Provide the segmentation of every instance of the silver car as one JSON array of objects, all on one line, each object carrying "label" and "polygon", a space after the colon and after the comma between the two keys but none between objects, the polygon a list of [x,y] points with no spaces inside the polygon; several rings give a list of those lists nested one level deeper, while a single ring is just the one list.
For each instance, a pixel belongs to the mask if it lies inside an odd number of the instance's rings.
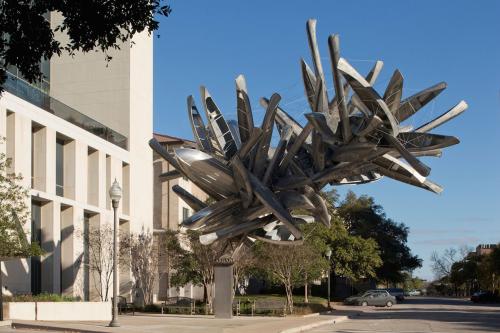
[{"label": "silver car", "polygon": [[392,296],[385,290],[369,290],[354,296],[349,297],[344,300],[344,304],[353,305],[369,306],[367,305],[375,306],[385,306],[390,307],[396,303],[396,297]]}]

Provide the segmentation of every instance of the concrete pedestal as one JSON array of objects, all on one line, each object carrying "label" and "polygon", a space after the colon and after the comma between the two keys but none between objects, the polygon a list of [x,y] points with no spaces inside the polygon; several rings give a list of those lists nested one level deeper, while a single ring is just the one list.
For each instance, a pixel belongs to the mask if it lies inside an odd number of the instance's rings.
[{"label": "concrete pedestal", "polygon": [[216,318],[228,319],[232,319],[232,307],[233,273],[233,260],[228,256],[222,256],[215,265],[215,283],[214,306],[214,313]]}]

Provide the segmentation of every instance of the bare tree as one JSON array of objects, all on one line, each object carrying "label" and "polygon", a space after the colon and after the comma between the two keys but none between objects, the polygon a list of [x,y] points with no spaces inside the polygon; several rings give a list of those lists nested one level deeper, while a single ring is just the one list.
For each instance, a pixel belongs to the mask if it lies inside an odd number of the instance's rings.
[{"label": "bare tree", "polygon": [[89,273],[92,279],[94,288],[99,296],[101,301],[107,301],[109,300],[111,285],[111,279],[113,271],[113,261],[112,257],[113,249],[113,229],[110,225],[104,224],[97,228],[92,228],[86,233],[82,233],[80,234],[88,248],[88,260],[83,262],[83,265],[88,265]]},{"label": "bare tree", "polygon": [[457,262],[461,261],[471,252],[471,248],[465,246],[461,246],[458,250],[454,248],[448,248],[444,250],[442,254],[440,254],[435,250],[431,255],[431,268],[434,273],[438,278],[442,278],[450,275],[451,273],[453,264]]},{"label": "bare tree", "polygon": [[132,234],[128,237],[124,237],[121,243],[122,251],[128,251],[130,254],[130,260],[127,261],[131,269],[135,281],[136,287],[140,292],[142,298],[143,304],[153,304],[153,295],[154,285],[158,276],[159,254],[158,242],[155,241],[155,236],[150,232],[143,229],[140,233]]},{"label": "bare tree", "polygon": [[249,271],[257,264],[256,259],[251,250],[245,250],[242,255],[238,257],[238,259],[234,262],[233,269],[233,298],[240,286],[244,284],[244,279],[249,275]]}]

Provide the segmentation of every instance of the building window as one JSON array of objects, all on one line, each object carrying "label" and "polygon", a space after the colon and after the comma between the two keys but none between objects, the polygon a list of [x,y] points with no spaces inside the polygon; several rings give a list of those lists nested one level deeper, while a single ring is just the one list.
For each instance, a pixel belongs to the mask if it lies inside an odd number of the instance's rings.
[{"label": "building window", "polygon": [[185,207],[182,208],[183,216],[183,221],[189,218],[190,214],[189,216],[189,209]]},{"label": "building window", "polygon": [[130,167],[128,163],[122,162],[122,211],[123,213],[128,215],[130,212]]},{"label": "building window", "polygon": [[106,196],[105,194],[106,200],[106,205],[107,209],[111,209],[111,200],[109,195],[107,195],[107,192],[109,188],[110,188],[112,184],[111,175],[111,156],[107,154],[106,155]]},{"label": "building window", "polygon": [[56,195],[61,196],[65,195],[64,194],[64,145],[65,143],[63,139],[57,139],[56,142]]}]

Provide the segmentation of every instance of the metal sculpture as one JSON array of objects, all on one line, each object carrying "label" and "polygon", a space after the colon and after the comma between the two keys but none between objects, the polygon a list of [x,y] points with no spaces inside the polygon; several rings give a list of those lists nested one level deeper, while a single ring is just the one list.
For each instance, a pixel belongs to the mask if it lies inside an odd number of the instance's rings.
[{"label": "metal sculpture", "polygon": [[[335,95],[329,98],[320,55],[316,41],[316,20],[308,20],[307,34],[313,62],[314,71],[302,59],[301,68],[307,100],[312,112],[305,115],[307,121],[304,127],[279,107],[280,95],[274,93],[269,99],[261,98],[261,104],[266,110],[261,126],[255,127],[245,79],[241,74],[236,79],[237,122],[226,120],[206,88],[201,86],[201,95],[208,122],[206,127],[192,96],[187,98],[188,114],[198,149],[180,148],[170,153],[153,138],[149,145],[178,170],[161,176],[162,180],[185,176],[215,200],[212,204],[204,203],[177,185],[172,189],[196,212],[181,223],[183,227],[201,231],[200,241],[204,244],[225,240],[237,240],[241,242],[258,239],[266,242],[284,244],[300,244],[302,240],[301,224],[316,221],[329,225],[330,219],[325,202],[319,193],[325,185],[360,184],[375,181],[384,176],[438,193],[442,191],[441,187],[427,179],[431,169],[417,158],[423,156],[439,157],[443,148],[459,143],[458,138],[428,132],[457,116],[468,107],[464,100],[435,119],[415,129],[401,124],[421,109],[446,88],[446,83],[440,83],[402,100],[403,77],[398,70],[394,72],[383,95],[372,88],[384,64],[379,60],[365,78],[340,56],[338,35],[331,35],[328,39]],[[270,147],[274,125],[281,137],[275,149]],[[296,210],[308,211],[310,215],[293,215]]]}]

